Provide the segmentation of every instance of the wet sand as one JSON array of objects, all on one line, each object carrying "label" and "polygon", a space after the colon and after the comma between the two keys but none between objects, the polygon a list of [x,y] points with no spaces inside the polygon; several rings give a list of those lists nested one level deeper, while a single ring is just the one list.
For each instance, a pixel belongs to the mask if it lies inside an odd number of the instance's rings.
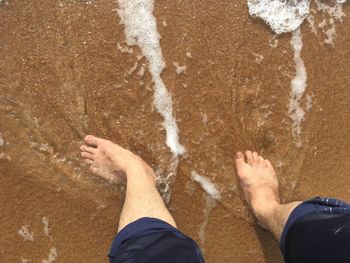
[{"label": "wet sand", "polygon": [[[321,29],[316,36],[305,22],[301,28],[304,47],[301,55],[308,74],[308,84],[305,95],[312,95],[312,109],[306,113],[301,135],[302,146],[298,148],[292,135],[288,107],[291,80],[296,72],[290,42],[291,34],[279,35],[276,49],[270,46],[274,34],[262,21],[249,17],[246,2],[214,1],[156,1],[155,9],[162,50],[167,66],[162,77],[172,95],[174,111],[180,132],[180,142],[187,148],[187,154],[181,157],[176,177],[172,181],[169,208],[174,215],[180,229],[199,243],[204,252],[207,262],[282,262],[278,244],[269,233],[259,227],[244,204],[243,196],[237,181],[233,159],[235,151],[249,149],[261,151],[275,165],[281,184],[282,201],[307,199],[317,195],[330,196],[350,201],[348,172],[350,164],[348,153],[350,149],[349,120],[350,48],[349,3],[342,8],[347,15],[342,23],[335,22],[337,35],[334,47],[325,43]],[[79,156],[78,148],[85,134],[92,133],[112,140],[140,155],[153,167],[159,176],[165,177],[170,172],[171,154],[165,143],[165,132],[162,126],[162,119],[153,106],[152,79],[146,68],[144,76],[137,75],[146,60],[137,58],[141,53],[137,47],[133,47],[133,54],[125,53],[118,49],[118,43],[124,48],[124,29],[117,14],[115,1],[78,1],[56,2],[45,0],[10,1],[0,4],[0,132],[5,144],[0,147],[0,200],[2,215],[0,230],[0,262],[22,262],[26,259],[37,262],[48,258],[51,248],[57,249],[57,262],[107,262],[106,255],[116,230],[123,199],[123,187],[112,185],[88,173]],[[213,203],[200,186],[190,178],[193,170],[212,181],[220,191],[222,199]],[[34,241],[26,240],[17,232],[27,225]],[[177,74],[173,62],[187,66],[185,73]],[[43,217],[49,219],[50,235],[45,233]],[[315,16],[317,23],[321,22],[324,17],[319,11]],[[138,67],[134,72],[130,71],[138,60]]]}]

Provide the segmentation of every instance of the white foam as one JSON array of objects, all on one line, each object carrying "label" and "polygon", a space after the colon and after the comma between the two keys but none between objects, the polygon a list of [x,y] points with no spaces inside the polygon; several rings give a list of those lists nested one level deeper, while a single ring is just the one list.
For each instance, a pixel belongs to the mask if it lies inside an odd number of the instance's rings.
[{"label": "white foam", "polygon": [[142,64],[138,73],[138,76],[142,78],[144,76],[145,70],[145,66],[146,65]]},{"label": "white foam", "polygon": [[2,147],[3,146],[5,142],[3,138],[1,132],[0,135],[0,147]]},{"label": "white foam", "polygon": [[326,36],[326,39],[323,41],[327,44],[334,45],[334,41],[336,37],[336,31],[334,26],[330,28],[324,32]]},{"label": "white foam", "polygon": [[97,208],[97,209],[101,209],[102,210],[106,208],[107,208],[107,204],[100,200],[96,200]]},{"label": "white foam", "polygon": [[333,19],[338,20],[341,22],[342,22],[343,17],[347,16],[346,15],[343,11],[342,8],[342,4],[339,3],[346,3],[344,2],[339,2],[338,0],[338,3],[331,6],[327,4],[322,2],[319,0],[315,0],[315,2],[317,5],[318,10],[329,14]]},{"label": "white foam", "polygon": [[345,3],[346,2],[338,2],[332,5],[332,6],[322,2],[320,0],[316,0],[317,9],[325,14],[328,14],[329,18],[324,20],[318,25],[322,30],[326,37],[324,41],[327,44],[335,46],[334,45],[334,41],[336,37],[336,32],[335,21],[343,22],[343,17],[347,16],[346,15],[343,11],[341,3]]},{"label": "white foam", "polygon": [[48,152],[50,148],[50,147],[48,143],[45,144],[41,143],[40,146],[39,150],[44,152]]},{"label": "white foam", "polygon": [[205,191],[214,199],[219,200],[221,199],[221,195],[220,193],[214,184],[207,178],[200,175],[195,171],[192,171],[191,176],[192,177],[194,181],[198,182]]},{"label": "white foam", "polygon": [[34,242],[34,233],[29,231],[29,225],[24,225],[18,230],[18,234],[23,237],[24,240],[26,241],[30,241]]},{"label": "white foam", "polygon": [[185,66],[180,66],[180,64],[176,62],[173,62],[173,66],[175,67],[176,72],[178,75],[184,73],[182,72],[186,72],[187,68],[187,66],[183,65]]},{"label": "white foam", "polygon": [[295,31],[303,22],[307,16],[309,12],[310,8],[310,0],[248,0],[248,4],[249,12],[252,16],[258,17],[264,20],[272,29],[276,33],[278,34]]},{"label": "white foam", "polygon": [[177,170],[179,162],[179,160],[178,156],[173,155],[171,160],[170,163],[169,172],[167,176],[164,176],[164,171],[160,169],[161,170],[156,171],[157,179],[157,183],[158,185],[162,185],[162,187],[160,190],[163,199],[167,204],[170,200],[171,196],[171,190],[170,186],[171,180],[177,174]]},{"label": "white foam", "polygon": [[303,61],[301,57],[301,52],[303,47],[301,31],[302,30],[298,29],[293,32],[291,43],[294,53],[294,60],[296,69],[296,73],[294,77],[291,82],[291,97],[289,103],[289,115],[293,122],[292,127],[292,134],[298,141],[299,146],[300,144],[301,124],[304,118],[305,113],[303,109],[300,104],[300,102],[305,91],[307,86],[307,74],[305,66]]},{"label": "white foam", "polygon": [[44,216],[43,218],[42,216],[42,222],[44,225],[44,233],[52,242],[51,229],[49,227],[49,219]]},{"label": "white foam", "polygon": [[206,230],[207,228],[209,217],[210,214],[213,209],[217,204],[216,200],[212,199],[210,196],[206,195],[205,197],[205,201],[206,205],[204,209],[203,210],[204,216],[204,220],[200,226],[199,233],[199,238],[201,246],[203,247],[205,243]]},{"label": "white foam", "polygon": [[9,161],[11,161],[11,157],[10,156],[5,154],[6,153],[0,152],[0,159],[5,159]]},{"label": "white foam", "polygon": [[208,121],[208,115],[205,113],[201,113],[202,121],[203,124],[206,125],[207,125]]},{"label": "white foam", "polygon": [[133,49],[128,47],[124,47],[119,43],[117,43],[117,48],[123,53],[128,53],[132,54],[133,53]]},{"label": "white foam", "polygon": [[193,195],[193,194],[195,190],[195,185],[193,181],[188,181],[186,184],[185,188],[185,192],[189,195]]},{"label": "white foam", "polygon": [[20,258],[21,262],[22,263],[29,263],[30,261],[30,260],[22,257]]},{"label": "white foam", "polygon": [[271,38],[269,45],[271,46],[269,47],[276,48],[278,47],[279,40],[276,38],[278,36],[276,35],[274,35],[272,39]]},{"label": "white foam", "polygon": [[312,109],[313,103],[312,96],[308,95],[306,97],[306,111],[308,112]]},{"label": "white foam", "polygon": [[53,263],[57,261],[58,253],[56,248],[54,247],[53,246],[50,250],[49,254],[47,259],[43,259],[42,262],[43,263]]},{"label": "white foam", "polygon": [[164,61],[160,45],[160,35],[158,34],[156,20],[153,14],[154,4],[154,0],[118,0],[119,4],[119,8],[118,13],[125,28],[125,35],[126,41],[129,46],[138,45],[149,63],[149,69],[155,85],[154,100],[155,107],[162,116],[164,120],[164,124],[167,136],[166,142],[172,153],[177,156],[185,153],[185,147],[180,144],[179,139],[179,132],[176,121],[173,115],[172,99],[161,77],[161,74],[165,67]]},{"label": "white foam", "polygon": [[[272,30],[278,34],[295,31],[303,22],[307,18],[311,30],[315,35],[317,33],[314,16],[313,14],[309,14],[310,10],[310,0],[247,0],[248,2],[249,13],[253,16],[263,19],[272,29]],[[342,22],[343,17],[347,15],[342,11],[342,5],[348,1],[346,0],[342,0],[332,1],[329,3],[319,0],[315,0],[317,10],[329,15],[330,17],[318,25],[326,36],[325,43],[332,45],[334,45],[334,40],[336,36],[335,21],[339,21]],[[317,11],[312,10],[314,14]]]},{"label": "white foam", "polygon": [[255,62],[256,64],[260,64],[264,59],[264,56],[260,54],[254,52],[251,54],[253,54],[255,58]]},{"label": "white foam", "polygon": [[307,17],[307,21],[308,21],[311,32],[315,34],[316,36],[317,34],[317,30],[315,26],[315,18],[313,14],[309,14]]},{"label": "white foam", "polygon": [[128,75],[132,75],[136,70],[138,67],[138,62],[134,62],[136,63],[128,70]]}]

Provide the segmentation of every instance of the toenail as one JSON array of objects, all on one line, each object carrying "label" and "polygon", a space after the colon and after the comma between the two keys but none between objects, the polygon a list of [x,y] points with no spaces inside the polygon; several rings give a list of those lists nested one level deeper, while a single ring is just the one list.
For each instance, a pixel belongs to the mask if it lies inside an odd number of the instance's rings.
[{"label": "toenail", "polygon": [[241,152],[237,152],[236,155],[237,160],[238,159],[242,159],[243,158],[243,154]]},{"label": "toenail", "polygon": [[93,142],[94,137],[90,135],[89,135],[85,137],[86,142],[90,144]]}]

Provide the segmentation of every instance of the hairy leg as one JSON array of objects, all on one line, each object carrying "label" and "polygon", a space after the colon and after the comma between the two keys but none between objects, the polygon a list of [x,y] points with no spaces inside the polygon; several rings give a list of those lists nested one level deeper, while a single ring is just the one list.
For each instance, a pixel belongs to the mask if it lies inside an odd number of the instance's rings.
[{"label": "hairy leg", "polygon": [[270,161],[266,160],[255,152],[247,151],[244,157],[243,153],[238,152],[236,155],[236,162],[237,172],[244,194],[245,198],[259,222],[263,227],[271,231],[275,238],[279,241],[286,222],[293,209],[302,202],[294,202],[286,204],[281,204],[280,201],[278,185],[278,180],[272,165]]},{"label": "hairy leg", "polygon": [[134,221],[144,217],[156,218],[164,221],[176,227],[176,223],[166,207],[155,185],[155,175],[152,169],[140,158],[129,151],[107,140],[88,135],[85,138],[86,145],[81,145],[81,155],[85,158],[85,162],[91,165],[89,169],[92,173],[97,175],[116,182],[118,177],[126,181],[127,188],[125,202],[121,214],[119,223],[118,232],[122,230],[125,226]]},{"label": "hairy leg", "polygon": [[120,218],[118,232],[128,224],[142,217],[148,217],[160,219],[175,227],[176,227],[176,223],[164,204],[164,202],[155,186],[155,176],[153,170],[142,161],[137,160],[131,163],[127,170],[126,169],[127,183],[126,198]]}]

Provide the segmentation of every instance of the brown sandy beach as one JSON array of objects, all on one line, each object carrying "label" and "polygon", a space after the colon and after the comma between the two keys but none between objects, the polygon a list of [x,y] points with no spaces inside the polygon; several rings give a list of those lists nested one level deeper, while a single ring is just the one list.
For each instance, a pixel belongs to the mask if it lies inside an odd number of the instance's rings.
[{"label": "brown sandy beach", "polygon": [[[336,37],[333,45],[324,43],[325,35],[317,25],[330,16],[321,12],[315,13],[316,35],[306,21],[301,28],[304,47],[301,55],[308,73],[308,84],[305,95],[312,97],[312,108],[308,111],[302,124],[301,147],[297,147],[291,131],[291,121],[288,114],[291,80],[295,73],[290,33],[277,36],[261,21],[249,16],[246,1],[210,0],[203,1],[163,0],[155,2],[155,10],[163,55],[167,65],[162,77],[173,98],[174,113],[180,132],[180,142],[187,148],[187,153],[181,157],[176,177],[171,185],[172,195],[169,207],[182,231],[196,240],[203,250],[207,263],[232,263],[283,263],[278,244],[271,235],[257,225],[244,203],[242,193],[237,181],[233,158],[235,151],[250,149],[258,151],[271,160],[277,170],[283,201],[302,200],[318,195],[329,196],[350,201],[349,175],[350,165],[350,47],[350,3],[343,5],[345,16],[342,23],[335,21]],[[162,118],[153,106],[153,86],[146,62],[137,46],[132,47],[132,54],[125,43],[124,28],[117,13],[117,1],[92,1],[0,0],[0,235],[0,262],[41,262],[51,256],[58,262],[72,263],[87,262],[107,262],[107,253],[116,232],[123,199],[123,186],[116,186],[89,174],[79,155],[79,146],[87,133],[110,139],[140,155],[161,176],[167,176],[172,156],[166,144]],[[212,181],[220,191],[222,199],[214,202],[191,177],[192,170]],[[184,72],[177,74],[174,62],[187,67]]]}]

